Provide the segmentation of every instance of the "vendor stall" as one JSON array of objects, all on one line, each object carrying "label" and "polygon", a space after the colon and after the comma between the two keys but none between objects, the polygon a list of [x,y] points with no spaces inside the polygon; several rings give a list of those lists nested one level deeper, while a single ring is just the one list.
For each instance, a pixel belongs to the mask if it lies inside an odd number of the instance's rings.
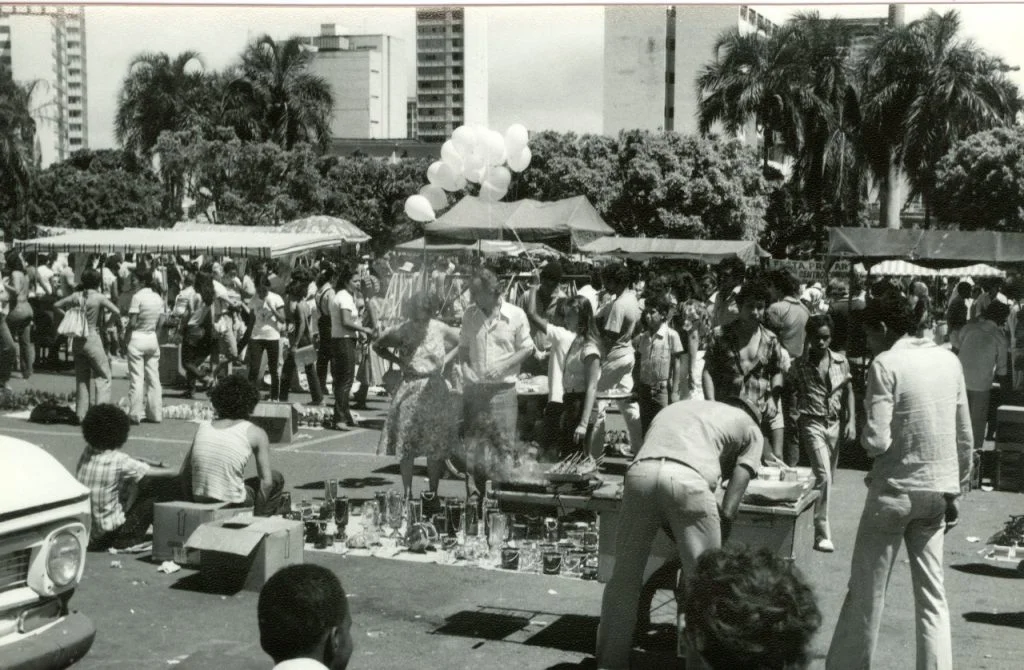
[{"label": "vendor stall", "polygon": [[602,237],[580,248],[584,253],[608,255],[635,261],[642,261],[654,259],[692,260],[713,265],[728,258],[738,258],[748,265],[754,265],[764,258],[770,258],[770,254],[761,248],[756,242],[727,240],[703,240],[652,238]]},{"label": "vendor stall", "polygon": [[546,244],[538,242],[519,242],[512,240],[483,240],[473,243],[468,242],[464,243],[453,242],[445,243],[428,243],[426,238],[419,238],[395,246],[395,252],[406,254],[452,255],[464,253],[479,254],[485,257],[513,257],[525,254],[538,256],[559,258],[562,254]]},{"label": "vendor stall", "polygon": [[598,238],[614,234],[614,230],[607,224],[586,197],[578,196],[552,202],[540,202],[528,199],[509,202],[492,202],[468,195],[436,220],[424,227],[428,243],[502,239],[528,242],[569,237],[573,246],[578,248]]},{"label": "vendor stall", "polygon": [[[497,492],[499,503],[507,509],[540,508],[553,509],[563,513],[573,510],[587,510],[597,514],[599,533],[599,558],[597,579],[605,583],[611,576],[615,561],[615,539],[618,525],[623,486],[621,476],[603,474],[601,483],[595,488],[581,490],[569,485],[541,487],[518,487],[514,484],[501,486]],[[753,504],[758,486],[752,482],[754,491],[749,490],[732,530],[730,541],[757,547],[767,547],[778,555],[801,563],[809,559],[814,537],[812,507],[819,494],[806,486],[800,487],[801,492],[795,501],[770,504]],[[668,561],[676,557],[675,547],[664,532],[660,531],[652,549],[645,576],[645,581]],[[802,468],[801,475],[809,486],[810,471]]]},{"label": "vendor stall", "polygon": [[226,232],[244,235],[261,232],[328,236],[335,239],[337,243],[360,244],[369,241],[371,237],[346,219],[323,215],[317,215],[300,219],[278,226],[241,226],[217,224],[198,221],[183,221],[175,224],[171,230],[190,232]]}]

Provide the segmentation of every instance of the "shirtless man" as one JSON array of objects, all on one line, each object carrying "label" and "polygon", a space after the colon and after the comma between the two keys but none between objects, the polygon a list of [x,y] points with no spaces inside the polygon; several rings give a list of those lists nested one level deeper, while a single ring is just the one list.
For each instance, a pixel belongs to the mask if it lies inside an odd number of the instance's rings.
[{"label": "shirtless man", "polygon": [[724,326],[715,328],[705,354],[705,366],[703,374],[703,387],[705,399],[722,401],[732,398],[739,398],[753,402],[770,428],[772,454],[782,462],[784,429],[783,416],[777,411],[783,386],[782,359],[782,347],[778,338],[761,324],[770,297],[763,283],[751,281],[743,284],[737,297],[738,318]]}]

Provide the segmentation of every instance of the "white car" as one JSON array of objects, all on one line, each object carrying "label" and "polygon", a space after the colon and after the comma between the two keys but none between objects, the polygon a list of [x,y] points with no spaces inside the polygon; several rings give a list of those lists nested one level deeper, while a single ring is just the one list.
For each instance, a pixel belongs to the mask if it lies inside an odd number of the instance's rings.
[{"label": "white car", "polygon": [[89,492],[67,469],[42,449],[25,441],[0,435],[0,668],[7,670],[48,670],[67,667],[79,660],[89,651],[95,636],[95,627],[87,616],[70,609],[69,602],[82,576],[91,525]]}]

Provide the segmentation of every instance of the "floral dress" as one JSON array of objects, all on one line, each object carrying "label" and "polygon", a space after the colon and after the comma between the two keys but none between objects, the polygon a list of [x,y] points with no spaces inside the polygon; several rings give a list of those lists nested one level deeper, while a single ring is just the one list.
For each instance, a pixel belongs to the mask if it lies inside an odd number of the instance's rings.
[{"label": "floral dress", "polygon": [[397,326],[397,335],[402,340],[397,353],[402,362],[403,379],[395,394],[383,427],[377,450],[377,454],[396,455],[403,460],[423,456],[437,460],[444,459],[456,442],[460,405],[451,399],[448,385],[443,377],[443,369],[446,352],[444,336],[446,325],[432,318],[426,326],[409,321]]}]

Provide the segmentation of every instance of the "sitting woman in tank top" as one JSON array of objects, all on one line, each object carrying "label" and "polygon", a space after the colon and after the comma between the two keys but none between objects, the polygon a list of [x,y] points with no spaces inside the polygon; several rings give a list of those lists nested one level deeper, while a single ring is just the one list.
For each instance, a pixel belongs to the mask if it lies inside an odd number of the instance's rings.
[{"label": "sitting woman in tank top", "polygon": [[[240,376],[228,376],[221,380],[208,394],[217,416],[213,421],[199,423],[183,473],[191,479],[188,484],[194,502],[206,503],[223,502],[235,507],[254,507],[255,516],[270,516],[278,512],[284,487],[284,478],[279,472],[271,470],[269,440],[265,431],[248,420],[259,401],[259,392],[255,384]],[[252,455],[256,460],[257,477],[244,479],[245,469]]]}]

